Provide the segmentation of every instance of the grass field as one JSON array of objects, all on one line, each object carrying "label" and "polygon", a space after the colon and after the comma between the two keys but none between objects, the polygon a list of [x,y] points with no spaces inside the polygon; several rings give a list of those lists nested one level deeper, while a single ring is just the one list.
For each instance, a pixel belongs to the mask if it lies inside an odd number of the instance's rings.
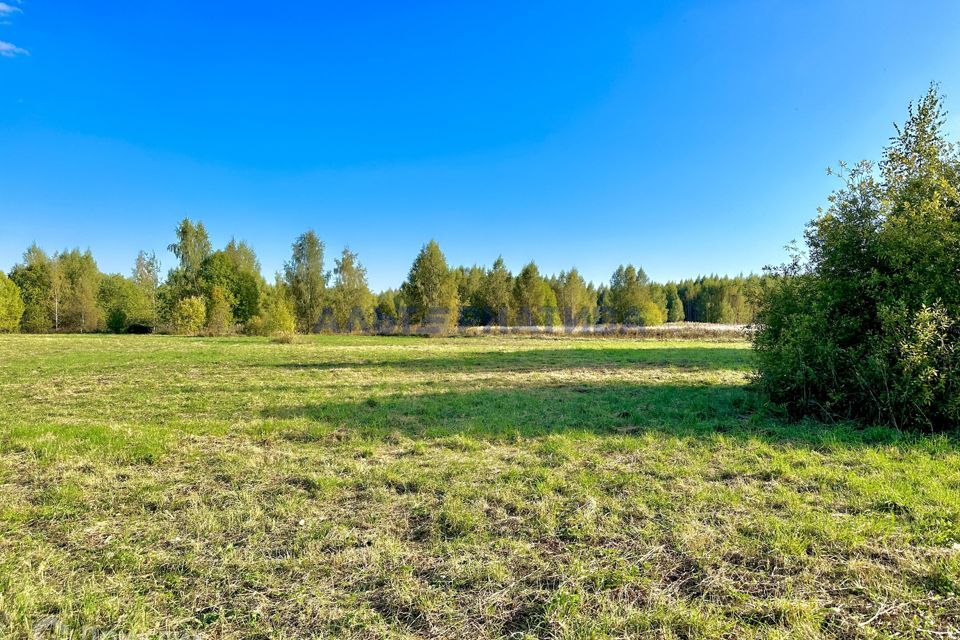
[{"label": "grass field", "polygon": [[951,637],[960,624],[960,451],[952,436],[907,436],[888,429],[782,421],[749,388],[751,350],[746,343],[668,342],[591,339],[310,337],[289,345],[254,339],[198,339],[154,336],[0,336],[0,637],[31,637],[34,628],[67,638],[130,633],[145,637],[586,638],[625,637]]}]

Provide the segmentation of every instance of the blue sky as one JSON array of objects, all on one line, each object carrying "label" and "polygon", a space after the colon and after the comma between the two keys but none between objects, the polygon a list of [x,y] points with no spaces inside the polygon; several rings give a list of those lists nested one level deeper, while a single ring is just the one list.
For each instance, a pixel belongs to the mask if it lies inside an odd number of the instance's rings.
[{"label": "blue sky", "polygon": [[838,161],[876,158],[907,106],[937,80],[954,110],[960,112],[960,3],[860,1],[574,2],[238,2],[234,3],[6,0],[0,3],[0,268],[9,269],[33,240],[50,251],[75,246],[92,249],[103,271],[128,273],[138,249],[157,250],[166,268],[174,262],[165,250],[181,217],[203,220],[218,247],[234,236],[255,246],[267,277],[282,266],[295,235],[314,227],[333,255],[346,245],[359,253],[375,289],[399,285],[421,244],[435,237],[453,264],[489,264],[501,253],[514,271],[533,258],[546,273],[577,266],[590,280],[607,280],[618,263],[639,263],[655,279],[755,271],[784,257],[783,245],[797,237],[837,182],[823,171]]}]

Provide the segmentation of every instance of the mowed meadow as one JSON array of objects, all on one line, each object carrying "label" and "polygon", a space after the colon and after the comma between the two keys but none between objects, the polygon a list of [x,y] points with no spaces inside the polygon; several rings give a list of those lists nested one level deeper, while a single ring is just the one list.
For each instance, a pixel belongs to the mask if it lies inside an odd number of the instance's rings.
[{"label": "mowed meadow", "polygon": [[140,634],[144,637],[279,638],[606,638],[946,637],[960,625],[960,454],[953,436],[928,436],[840,423],[786,422],[751,387],[752,351],[746,342],[510,337],[447,338],[308,336],[286,345],[265,339],[87,335],[0,336],[0,636],[16,638]]}]

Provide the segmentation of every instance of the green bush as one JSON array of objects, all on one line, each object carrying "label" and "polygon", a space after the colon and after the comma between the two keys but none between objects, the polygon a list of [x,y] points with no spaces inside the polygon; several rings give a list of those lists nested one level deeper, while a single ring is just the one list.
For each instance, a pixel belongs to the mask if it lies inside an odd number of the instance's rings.
[{"label": "green bush", "polygon": [[97,295],[97,304],[105,314],[107,330],[116,333],[124,333],[133,324],[152,326],[155,316],[155,305],[149,293],[133,280],[116,274],[101,277]]},{"label": "green bush", "polygon": [[296,324],[293,306],[285,296],[279,293],[272,293],[262,306],[259,314],[250,319],[245,327],[245,331],[248,335],[271,336],[294,336]]},{"label": "green bush", "polygon": [[204,299],[198,296],[191,296],[179,300],[174,306],[172,314],[172,324],[174,333],[182,335],[197,335],[204,327],[206,320],[206,305]]},{"label": "green bush", "polygon": [[842,165],[845,187],[831,195],[829,208],[809,225],[806,235],[808,257],[795,256],[792,262],[775,270],[775,277],[766,281],[758,302],[755,348],[758,358],[758,382],[770,398],[798,416],[810,414],[888,423],[898,427],[947,428],[960,425],[960,165],[955,146],[945,141],[939,96],[933,88],[919,104],[910,106],[908,122],[898,130],[879,166],[864,161],[850,169]]},{"label": "green bush", "polygon": [[651,300],[645,300],[640,305],[638,311],[638,323],[642,326],[656,326],[664,323],[665,319],[663,310],[655,303]]},{"label": "green bush", "polygon": [[19,330],[20,322],[22,316],[24,312],[24,305],[18,286],[2,272],[0,272],[0,333],[11,333]]},{"label": "green bush", "polygon": [[219,286],[214,286],[211,291],[206,313],[206,332],[210,335],[225,335],[234,331],[234,320],[232,310],[232,301],[227,291],[223,288]]},{"label": "green bush", "polygon": [[107,314],[107,319],[106,323],[108,331],[115,333],[121,333],[125,331],[129,325],[127,314],[122,308],[113,308]]},{"label": "green bush", "polygon": [[949,314],[943,305],[939,303],[929,307],[925,306],[915,313],[891,314],[888,320],[889,349],[897,355],[897,367],[891,377],[890,399],[886,401],[886,410],[892,413],[900,406],[912,406],[923,422],[932,422],[931,418],[943,416],[949,424],[960,425],[960,342],[957,338],[960,333],[960,322]]}]

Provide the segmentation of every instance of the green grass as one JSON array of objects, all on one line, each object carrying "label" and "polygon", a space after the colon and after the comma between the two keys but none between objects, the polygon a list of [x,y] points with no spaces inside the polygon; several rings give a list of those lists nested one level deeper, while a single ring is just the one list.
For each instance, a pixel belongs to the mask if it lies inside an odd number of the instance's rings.
[{"label": "green grass", "polygon": [[249,638],[352,637],[668,638],[947,637],[960,626],[960,452],[953,436],[911,436],[889,429],[781,420],[749,387],[751,354],[747,344],[583,339],[310,337],[289,345],[254,339],[199,339],[153,336],[0,336],[0,637],[27,637],[38,624],[61,637],[92,637],[90,633]]}]

